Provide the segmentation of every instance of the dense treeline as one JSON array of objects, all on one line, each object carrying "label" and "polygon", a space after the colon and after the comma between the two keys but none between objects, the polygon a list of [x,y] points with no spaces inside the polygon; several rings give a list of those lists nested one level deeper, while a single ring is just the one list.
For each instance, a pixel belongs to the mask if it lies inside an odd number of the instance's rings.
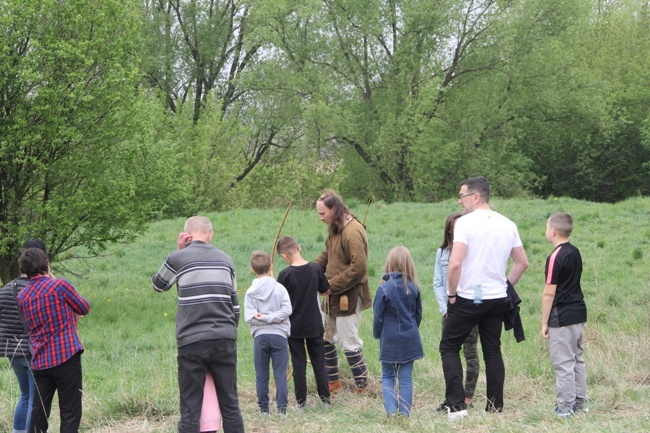
[{"label": "dense treeline", "polygon": [[478,174],[489,176],[499,196],[569,196],[586,200],[611,202],[650,193],[650,2],[639,0],[426,0],[78,0],[74,2],[0,0],[0,255],[0,277],[15,274],[15,251],[26,237],[43,237],[59,262],[83,245],[94,255],[108,242],[127,240],[151,218],[242,206],[279,206],[294,198],[306,206],[325,185],[362,200],[372,194],[386,201],[436,201],[454,196],[459,179]]}]

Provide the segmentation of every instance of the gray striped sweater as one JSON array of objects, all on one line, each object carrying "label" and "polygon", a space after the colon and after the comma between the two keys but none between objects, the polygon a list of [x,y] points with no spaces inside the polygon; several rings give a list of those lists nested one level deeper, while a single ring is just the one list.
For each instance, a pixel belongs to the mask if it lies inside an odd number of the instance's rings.
[{"label": "gray striped sweater", "polygon": [[204,340],[224,338],[236,340],[240,311],[237,294],[236,276],[232,260],[228,255],[211,245],[201,241],[192,241],[188,246],[169,255],[158,272],[152,279],[153,289],[158,292],[168,291],[175,283],[178,289],[178,303],[176,317],[176,334],[178,347]]}]

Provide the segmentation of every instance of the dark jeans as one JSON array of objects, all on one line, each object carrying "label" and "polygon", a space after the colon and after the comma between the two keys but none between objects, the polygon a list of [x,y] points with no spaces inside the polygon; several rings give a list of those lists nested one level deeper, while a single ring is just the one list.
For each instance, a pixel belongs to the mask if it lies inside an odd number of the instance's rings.
[{"label": "dark jeans", "polygon": [[239,407],[237,388],[237,344],[235,339],[214,339],[196,342],[178,348],[178,375],[180,395],[180,405],[181,417],[178,427],[178,433],[199,433],[199,424],[203,400],[205,379],[206,372],[209,370],[213,377],[222,417],[224,433],[244,433],[243,421]]},{"label": "dark jeans", "polygon": [[[480,370],[480,364],[478,352],[478,339],[479,337],[478,326],[473,328],[468,337],[463,344],[463,351],[466,363],[465,376],[465,399],[473,399]],[[447,320],[446,315],[442,317],[442,327],[443,333]]]},{"label": "dark jeans", "polygon": [[269,364],[272,364],[273,373],[276,386],[276,401],[279,412],[285,412],[288,404],[288,390],[287,375],[289,356],[287,338],[279,335],[271,334],[263,334],[254,337],[254,361],[256,376],[256,387],[259,409],[263,412],[269,412]]},{"label": "dark jeans", "polygon": [[293,369],[293,375],[295,395],[298,404],[305,404],[307,395],[307,382],[306,378],[307,356],[308,351],[315,378],[318,394],[321,400],[327,400],[330,396],[327,372],[325,367],[324,344],[323,335],[313,338],[289,338],[289,347]]},{"label": "dark jeans", "polygon": [[504,317],[508,302],[507,298],[484,300],[482,304],[475,305],[472,300],[457,297],[455,304],[449,304],[447,322],[442,334],[442,338],[439,346],[443,367],[446,385],[446,401],[457,411],[465,408],[465,392],[463,386],[463,370],[459,352],[461,347],[475,326],[478,325],[479,333],[486,370],[487,394],[488,402],[485,410],[491,410],[501,411],[503,407],[503,391],[505,376],[505,369],[501,353],[500,340]]},{"label": "dark jeans", "polygon": [[58,395],[60,414],[60,433],[78,433],[82,412],[82,378],[81,351],[63,363],[53,368],[42,370],[33,370],[36,393],[34,397],[30,429],[31,433],[42,433],[48,431],[48,419],[50,415],[52,402],[55,391]]}]

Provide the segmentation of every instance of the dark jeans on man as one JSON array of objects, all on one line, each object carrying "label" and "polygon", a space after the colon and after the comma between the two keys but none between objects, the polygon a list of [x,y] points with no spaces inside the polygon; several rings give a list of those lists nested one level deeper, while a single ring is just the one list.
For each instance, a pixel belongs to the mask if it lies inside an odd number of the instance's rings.
[{"label": "dark jeans on man", "polygon": [[[478,379],[480,368],[480,364],[478,350],[478,339],[479,337],[478,326],[473,328],[468,337],[463,344],[463,351],[466,363],[465,376],[465,399],[473,399]],[[442,331],[444,332],[447,320],[446,315],[442,317]]]},{"label": "dark jeans on man", "polygon": [[254,363],[256,375],[256,388],[259,408],[262,413],[269,413],[269,364],[273,365],[272,366],[276,389],[276,402],[279,413],[286,413],[286,409],[288,404],[288,393],[287,374],[289,358],[289,354],[287,338],[281,335],[269,334],[264,334],[254,337]]},{"label": "dark jeans on man", "polygon": [[455,304],[449,304],[447,322],[442,334],[442,338],[439,346],[446,385],[446,400],[454,411],[465,409],[465,393],[463,385],[463,370],[459,352],[461,347],[474,327],[478,325],[479,333],[486,370],[487,392],[488,403],[486,407],[486,411],[501,411],[503,407],[503,391],[505,376],[505,370],[500,347],[501,342],[500,337],[508,302],[507,298],[485,300],[480,304],[474,304],[472,300],[457,297]]},{"label": "dark jeans on man", "polygon": [[178,425],[178,433],[199,433],[199,424],[203,399],[206,372],[209,370],[214,380],[223,422],[223,433],[244,433],[244,427],[238,401],[237,382],[237,345],[236,340],[223,338],[195,342],[178,348],[178,376],[180,395],[180,403],[181,419]]},{"label": "dark jeans on man", "polygon": [[33,370],[36,393],[34,397],[30,429],[31,433],[42,433],[48,431],[48,419],[50,415],[52,403],[55,391],[58,395],[60,414],[60,433],[78,433],[82,412],[82,378],[81,351],[63,363],[50,369],[40,370]]},{"label": "dark jeans on man", "polygon": [[328,377],[325,365],[324,345],[323,334],[313,338],[295,338],[289,337],[289,348],[291,356],[293,371],[294,388],[296,400],[299,405],[303,405],[306,401],[307,395],[307,382],[306,378],[307,356],[308,351],[315,377],[318,394],[322,401],[328,401],[330,395],[328,381]]}]

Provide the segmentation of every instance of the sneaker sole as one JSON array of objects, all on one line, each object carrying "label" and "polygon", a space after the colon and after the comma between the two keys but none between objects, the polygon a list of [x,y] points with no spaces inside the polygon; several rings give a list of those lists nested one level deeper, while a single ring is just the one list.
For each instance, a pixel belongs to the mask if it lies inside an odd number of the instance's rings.
[{"label": "sneaker sole", "polygon": [[462,411],[452,412],[448,412],[448,420],[451,421],[456,421],[468,416],[468,411],[466,410],[460,410]]}]

